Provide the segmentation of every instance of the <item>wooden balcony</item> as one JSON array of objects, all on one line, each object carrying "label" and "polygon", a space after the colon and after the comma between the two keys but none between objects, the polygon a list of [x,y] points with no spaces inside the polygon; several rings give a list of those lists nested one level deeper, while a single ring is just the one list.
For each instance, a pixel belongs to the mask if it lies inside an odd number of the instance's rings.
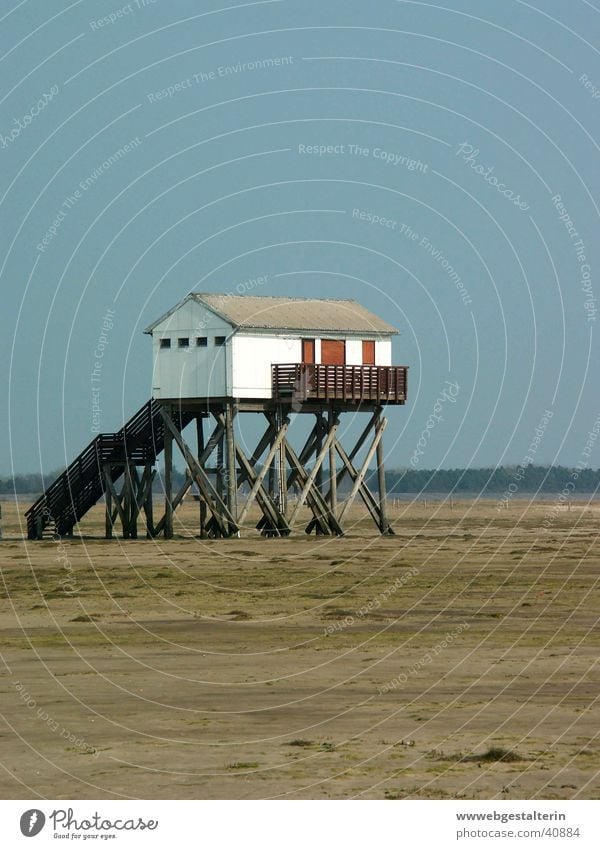
[{"label": "wooden balcony", "polygon": [[329,365],[297,363],[272,365],[272,377],[273,399],[282,402],[296,403],[337,401],[350,404],[366,403],[379,405],[386,404],[404,404],[406,400],[408,366]]}]

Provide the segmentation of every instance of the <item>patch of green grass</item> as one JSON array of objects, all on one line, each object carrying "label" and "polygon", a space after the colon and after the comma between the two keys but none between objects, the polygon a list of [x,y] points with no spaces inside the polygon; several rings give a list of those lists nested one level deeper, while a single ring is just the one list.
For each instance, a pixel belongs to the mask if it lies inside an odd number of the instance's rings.
[{"label": "patch of green grass", "polygon": [[387,800],[398,800],[404,797],[399,792],[391,791],[387,789],[384,792],[384,798]]},{"label": "patch of green grass", "polygon": [[313,745],[313,741],[302,739],[295,739],[284,745],[306,748]]},{"label": "patch of green grass", "polygon": [[227,769],[236,770],[240,770],[255,769],[259,767],[259,762],[235,762],[228,765]]},{"label": "patch of green grass", "polygon": [[512,750],[497,746],[493,746],[483,753],[472,753],[467,755],[460,753],[453,755],[445,755],[441,754],[438,759],[463,763],[488,763],[501,762],[510,763],[523,761],[527,759]]}]

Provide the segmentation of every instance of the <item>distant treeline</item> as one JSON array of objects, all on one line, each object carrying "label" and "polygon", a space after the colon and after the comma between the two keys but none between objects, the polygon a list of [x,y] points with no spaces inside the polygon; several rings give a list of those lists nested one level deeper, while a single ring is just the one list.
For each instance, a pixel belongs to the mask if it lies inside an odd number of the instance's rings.
[{"label": "distant treeline", "polygon": [[[600,488],[600,470],[585,469],[577,472],[577,477],[573,478],[573,469],[560,466],[535,466],[531,465],[522,470],[516,466],[507,466],[496,469],[487,468],[479,469],[419,470],[410,469],[386,471],[387,490],[392,494],[428,492],[443,493],[455,492],[474,493],[503,493],[509,489],[513,494],[531,492],[558,493],[568,484],[576,480],[573,492],[588,493]],[[44,479],[38,474],[18,475],[13,478],[0,478],[0,494],[36,494],[53,482],[60,472],[48,474]],[[184,473],[173,470],[173,485],[176,492],[184,480]],[[369,486],[376,486],[375,472],[370,472],[368,478]],[[155,479],[155,490],[162,489],[160,472]],[[351,484],[347,477],[340,491],[345,492]]]},{"label": "distant treeline", "polygon": [[528,492],[556,493],[562,491],[567,483],[575,481],[575,492],[593,492],[600,487],[600,470],[587,469],[574,472],[578,476],[573,479],[573,469],[560,466],[540,466],[528,465],[525,469],[515,466],[507,466],[496,469],[488,468],[477,469],[421,470],[408,469],[386,472],[386,484],[389,493],[407,493],[430,492],[442,493],[457,492],[481,493]]}]

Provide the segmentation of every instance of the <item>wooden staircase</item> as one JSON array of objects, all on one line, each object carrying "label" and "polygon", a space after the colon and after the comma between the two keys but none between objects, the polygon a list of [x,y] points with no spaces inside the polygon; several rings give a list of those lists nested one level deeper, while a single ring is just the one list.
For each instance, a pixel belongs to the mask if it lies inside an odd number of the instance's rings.
[{"label": "wooden staircase", "polygon": [[[113,484],[122,476],[127,463],[139,466],[154,462],[163,449],[165,428],[160,403],[150,398],[118,432],[98,435],[44,492],[26,512],[28,539],[42,539],[51,531],[56,535],[62,536],[70,533],[81,518],[105,493],[105,473],[108,468]],[[188,413],[181,413],[178,418],[178,426],[182,429],[191,421],[192,415]]]}]

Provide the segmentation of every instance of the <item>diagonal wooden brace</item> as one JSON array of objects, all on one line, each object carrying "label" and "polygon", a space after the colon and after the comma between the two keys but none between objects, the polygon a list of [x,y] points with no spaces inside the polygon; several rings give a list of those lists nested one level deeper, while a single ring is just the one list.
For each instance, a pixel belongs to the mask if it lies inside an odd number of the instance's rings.
[{"label": "diagonal wooden brace", "polygon": [[362,488],[369,465],[383,436],[384,431],[387,425],[387,419],[383,418],[377,424],[373,441],[366,455],[361,468],[356,477],[351,491],[340,512],[339,517],[340,521],[354,501],[359,490]]},{"label": "diagonal wooden brace", "polygon": [[[382,525],[378,502],[366,483],[367,482],[363,482],[359,489],[359,494],[377,526],[382,530]],[[348,473],[354,482],[357,478],[359,473],[342,446],[336,442],[335,448],[345,466]],[[387,532],[391,534],[395,534],[391,526]]]},{"label": "diagonal wooden brace", "polygon": [[[339,535],[343,535],[343,529],[336,518],[331,511],[329,506],[324,499],[322,495],[316,487],[313,486],[307,489],[306,501],[313,513],[315,521],[325,535],[332,533]],[[297,476],[304,487],[309,476],[305,468],[301,463],[295,452],[286,439],[284,443],[287,456],[291,466],[297,471]]]},{"label": "diagonal wooden brace", "polygon": [[185,442],[181,434],[166,411],[161,407],[161,415],[178,446],[202,495],[213,515],[214,522],[223,536],[231,536],[238,531],[237,525],[227,506],[215,489],[207,475]]},{"label": "diagonal wooden brace", "polygon": [[339,422],[335,420],[321,449],[310,473],[307,477],[295,507],[289,520],[290,527],[293,527],[295,521],[301,508],[305,502],[310,490],[314,487],[315,481],[324,461],[335,438]]},{"label": "diagonal wooden brace", "polygon": [[[179,490],[172,500],[173,511],[177,508],[185,496],[187,492],[192,485],[193,481],[192,477],[187,477]],[[161,534],[164,528],[165,520],[165,516],[163,516],[154,528],[153,535],[157,536]]]},{"label": "diagonal wooden brace", "polygon": [[238,461],[243,470],[245,477],[253,485],[239,518],[240,525],[243,523],[254,500],[256,498],[266,518],[270,521],[272,529],[290,533],[290,527],[284,516],[264,488],[263,481],[282,442],[285,438],[289,422],[286,418],[276,438],[272,442],[270,450],[258,475],[254,471],[253,467],[240,448],[236,446],[236,452]]}]

